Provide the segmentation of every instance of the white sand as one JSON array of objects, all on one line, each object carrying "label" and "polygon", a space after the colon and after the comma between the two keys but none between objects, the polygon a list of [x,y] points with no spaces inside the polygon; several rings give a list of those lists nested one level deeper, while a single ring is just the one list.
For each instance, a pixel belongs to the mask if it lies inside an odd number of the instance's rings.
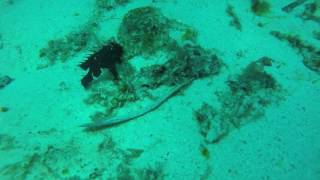
[{"label": "white sand", "polygon": [[[268,33],[272,30],[297,34],[320,48],[320,42],[312,39],[312,31],[319,28],[319,24],[304,22],[295,17],[295,13],[285,14],[280,8],[292,1],[286,0],[272,2],[272,13],[267,17],[257,17],[252,14],[249,1],[218,1],[208,0],[196,1],[188,0],[160,1],[152,4],[161,9],[164,15],[193,26],[199,33],[199,44],[204,47],[217,49],[227,67],[218,76],[195,81],[182,95],[174,97],[157,110],[141,118],[117,127],[93,133],[83,132],[79,125],[89,122],[92,114],[101,107],[87,105],[82,101],[89,95],[80,84],[80,80],[84,73],[77,65],[83,60],[83,55],[79,54],[65,63],[58,63],[45,69],[37,70],[37,66],[42,63],[39,57],[39,51],[49,40],[62,37],[85,23],[91,17],[94,6],[93,1],[85,0],[80,1],[74,0],[65,1],[59,0],[17,0],[10,6],[3,0],[0,4],[0,32],[4,46],[0,51],[0,75],[8,75],[15,79],[11,84],[0,90],[0,106],[10,107],[8,112],[0,112],[0,134],[8,138],[0,138],[0,179],[17,179],[24,171],[28,172],[30,179],[38,179],[43,175],[48,179],[60,179],[76,176],[87,179],[96,167],[103,177],[117,177],[117,167],[124,167],[122,171],[129,168],[132,175],[147,167],[154,167],[158,164],[163,165],[166,173],[166,179],[198,179],[205,176],[206,170],[211,169],[207,179],[320,179],[320,84],[319,75],[302,65],[301,56],[286,43],[278,40]],[[262,119],[233,131],[218,144],[209,145],[210,159],[203,158],[200,153],[201,136],[198,131],[198,126],[192,115],[193,110],[199,108],[203,102],[217,103],[215,92],[223,91],[227,86],[224,81],[231,75],[238,74],[243,67],[263,56],[269,56],[275,60],[274,66],[268,69],[286,91],[286,99],[277,105],[266,107],[266,115]],[[113,20],[101,22],[105,38],[114,36],[123,15],[130,9],[150,4],[151,0],[139,0],[105,14],[105,20],[112,16]],[[225,12],[227,3],[232,5],[242,24],[242,31],[237,30],[229,25],[230,19]],[[128,148],[145,150],[140,157],[129,162],[124,160]],[[98,151],[98,145],[108,137],[112,137],[115,144],[114,148]],[[234,55],[239,51],[245,51],[245,56],[239,59]],[[267,24],[262,28],[257,26],[258,21]],[[16,170],[11,169],[6,165],[15,164]]]}]

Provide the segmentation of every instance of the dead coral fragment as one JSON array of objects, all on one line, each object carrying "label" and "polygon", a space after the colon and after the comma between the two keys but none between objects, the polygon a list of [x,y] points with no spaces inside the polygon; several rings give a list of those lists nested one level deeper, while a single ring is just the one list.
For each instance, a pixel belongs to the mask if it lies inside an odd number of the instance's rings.
[{"label": "dead coral fragment", "polygon": [[252,0],[251,3],[251,11],[258,16],[262,16],[265,15],[270,12],[270,9],[271,7],[268,1],[264,0]]}]

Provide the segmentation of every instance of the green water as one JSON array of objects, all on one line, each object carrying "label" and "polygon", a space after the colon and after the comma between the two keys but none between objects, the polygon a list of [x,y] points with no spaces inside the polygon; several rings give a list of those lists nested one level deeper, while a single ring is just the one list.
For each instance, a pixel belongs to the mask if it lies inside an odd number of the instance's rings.
[{"label": "green water", "polygon": [[200,1],[184,0],[96,0],[70,1],[52,0],[1,0],[0,5],[0,180],[49,179],[81,180],[91,179],[152,180],[157,179],[206,180],[285,180],[289,179],[306,180],[320,180],[320,4],[317,0],[267,0],[227,1],[205,0]]}]

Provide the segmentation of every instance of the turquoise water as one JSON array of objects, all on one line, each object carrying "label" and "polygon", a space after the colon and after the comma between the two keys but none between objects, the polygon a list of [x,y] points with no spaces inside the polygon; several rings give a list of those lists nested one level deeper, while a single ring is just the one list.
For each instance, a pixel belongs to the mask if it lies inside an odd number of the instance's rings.
[{"label": "turquoise water", "polygon": [[316,180],[320,178],[320,30],[320,0],[268,0],[226,1],[204,0],[200,1],[184,0],[111,0],[56,1],[24,0],[1,0],[0,5],[0,180],[31,179],[126,179],[149,180],[156,179],[207,180],[296,179]]}]

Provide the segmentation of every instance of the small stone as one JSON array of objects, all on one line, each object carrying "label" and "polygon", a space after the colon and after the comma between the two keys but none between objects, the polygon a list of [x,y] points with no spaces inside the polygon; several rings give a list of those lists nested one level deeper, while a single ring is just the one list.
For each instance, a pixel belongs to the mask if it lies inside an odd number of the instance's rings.
[{"label": "small stone", "polygon": [[10,109],[8,107],[0,107],[0,112],[6,112]]},{"label": "small stone", "polygon": [[2,89],[3,88],[9,84],[14,80],[8,76],[1,76],[0,79],[0,89]]}]

